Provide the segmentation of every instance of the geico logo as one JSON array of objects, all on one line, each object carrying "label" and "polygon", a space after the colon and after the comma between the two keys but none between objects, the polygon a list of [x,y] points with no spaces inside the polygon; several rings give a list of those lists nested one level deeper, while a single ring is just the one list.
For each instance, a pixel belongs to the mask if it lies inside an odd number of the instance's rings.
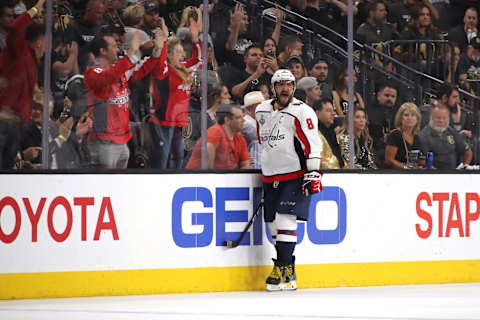
[{"label": "geico logo", "polygon": [[[44,211],[47,210],[47,223],[48,231],[52,239],[58,242],[63,242],[69,237],[73,224],[77,221],[73,219],[73,214],[72,203],[66,198],[62,196],[56,196],[46,208],[47,198],[42,197],[35,208],[33,208],[29,198],[23,198],[19,201],[12,197],[7,196],[0,200],[0,240],[5,243],[11,243],[16,240],[21,230],[27,230],[31,229],[31,242],[37,242],[39,221]],[[111,232],[114,240],[119,240],[115,217],[110,197],[102,197],[101,203],[94,232],[93,240],[98,241],[102,231],[107,230]],[[81,217],[79,222],[81,229],[81,241],[87,241],[87,217],[90,213],[87,208],[95,204],[95,197],[73,197],[73,207],[79,207],[75,209],[80,211]],[[66,216],[66,224],[64,230],[56,230],[54,223],[60,219],[62,214]],[[22,227],[22,217],[27,216],[31,228],[27,227]],[[13,229],[8,235],[5,231],[7,225],[13,226]],[[105,213],[108,217],[108,221],[105,221]]]},{"label": "geico logo", "polygon": [[[416,203],[416,211],[418,216],[426,222],[426,228],[424,228],[425,223],[415,225],[417,234],[420,238],[425,239],[431,236],[434,224],[438,222],[438,237],[450,237],[452,229],[457,229],[459,237],[470,237],[470,223],[479,219],[480,213],[480,198],[478,193],[465,193],[465,195],[460,197],[458,193],[441,193],[439,192],[430,194],[426,192],[422,192],[417,196]],[[432,209],[433,202],[437,202],[438,210],[436,215],[434,209],[429,212],[428,209]],[[445,215],[448,211],[448,217]]]},{"label": "geico logo", "polygon": [[[172,199],[172,236],[176,245],[183,248],[205,247],[210,245],[215,237],[215,246],[223,246],[227,240],[236,239],[241,232],[226,232],[227,226],[233,222],[248,222],[248,210],[226,210],[227,203],[231,201],[243,201],[250,202],[250,188],[246,187],[232,188],[216,188],[212,191],[205,187],[185,187],[177,190]],[[309,218],[308,223],[299,223],[297,231],[297,243],[301,243],[306,232],[309,241],[315,244],[338,244],[344,240],[346,233],[347,206],[345,192],[340,187],[330,187],[326,186],[322,192],[314,195],[311,200]],[[332,201],[336,203],[337,210],[336,215],[336,228],[332,229],[322,230],[317,227],[317,214],[321,216],[321,212],[317,213],[317,206],[323,201]],[[242,241],[240,245],[263,245],[263,233],[267,230],[267,237],[271,243],[271,237],[268,233],[268,228],[264,227],[263,217],[259,216],[254,222],[251,230]],[[261,188],[253,188],[253,211],[257,207],[261,194]],[[197,209],[200,204],[202,209],[187,210],[183,207],[191,207],[196,201]],[[212,193],[215,193],[215,206],[213,199]]]}]

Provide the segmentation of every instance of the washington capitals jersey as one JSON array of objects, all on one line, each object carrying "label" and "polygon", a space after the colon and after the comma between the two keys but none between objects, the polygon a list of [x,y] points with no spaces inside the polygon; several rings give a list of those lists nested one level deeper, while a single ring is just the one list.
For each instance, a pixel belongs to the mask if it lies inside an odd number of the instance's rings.
[{"label": "washington capitals jersey", "polygon": [[259,142],[262,146],[261,163],[263,178],[264,182],[283,181],[303,177],[305,171],[318,170],[320,162],[320,156],[322,149],[322,143],[318,133],[318,119],[313,109],[301,101],[293,98],[290,104],[281,110],[274,110],[274,100],[267,100],[258,105],[255,112],[257,124],[257,131]]}]

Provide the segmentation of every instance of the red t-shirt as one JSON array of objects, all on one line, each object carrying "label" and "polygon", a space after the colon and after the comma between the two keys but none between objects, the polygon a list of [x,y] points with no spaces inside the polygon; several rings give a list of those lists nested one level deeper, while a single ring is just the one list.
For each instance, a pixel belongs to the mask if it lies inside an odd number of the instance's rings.
[{"label": "red t-shirt", "polygon": [[[240,162],[249,160],[249,156],[245,139],[237,132],[232,140],[229,139],[225,131],[221,125],[215,124],[207,130],[207,143],[210,143],[214,145],[216,150],[214,164],[214,168],[219,169],[232,169],[239,168]],[[201,169],[201,140],[200,138],[195,147],[189,162],[186,167],[188,169]]]}]

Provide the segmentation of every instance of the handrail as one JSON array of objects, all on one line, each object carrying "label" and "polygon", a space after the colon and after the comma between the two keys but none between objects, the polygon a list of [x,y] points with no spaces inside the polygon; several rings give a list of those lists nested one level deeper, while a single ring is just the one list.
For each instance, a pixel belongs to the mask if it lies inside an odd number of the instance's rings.
[{"label": "handrail", "polygon": [[[354,44],[361,49],[380,56],[409,72],[434,82],[441,85],[444,81],[413,68],[390,56],[366,44],[362,44],[354,40]],[[346,42],[348,39],[342,35],[322,24],[314,20],[305,17],[297,13],[287,9],[281,6],[277,3],[269,0],[259,0],[256,5],[261,5],[273,7],[281,9],[284,12],[298,18],[304,22],[311,23],[331,33],[337,38],[342,39]],[[337,51],[345,57],[347,56],[346,51],[341,47],[322,35],[290,21],[288,26],[284,20],[282,26],[293,32],[298,32],[298,30],[293,29],[291,25],[293,25],[304,31],[310,32],[315,35],[316,39],[320,40],[324,44]],[[394,43],[429,43],[450,44],[448,40],[389,40],[381,43],[389,44]],[[390,71],[384,70],[383,71],[375,65],[370,65],[370,66],[383,73],[400,80],[400,81],[413,83],[415,82],[409,79],[401,79],[398,77],[405,78],[398,74]],[[480,97],[472,94],[464,90],[459,88],[459,92],[468,97],[480,103]],[[232,0],[233,2],[246,5],[250,2],[247,0]],[[360,58],[354,54],[355,59],[358,61]],[[262,16],[270,18],[267,14]]]}]

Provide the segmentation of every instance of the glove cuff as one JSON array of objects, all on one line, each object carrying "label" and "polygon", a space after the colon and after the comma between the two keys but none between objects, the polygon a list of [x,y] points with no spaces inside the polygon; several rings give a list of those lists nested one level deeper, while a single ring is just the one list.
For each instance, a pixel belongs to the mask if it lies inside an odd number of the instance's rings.
[{"label": "glove cuff", "polygon": [[320,159],[316,158],[312,158],[314,159],[307,159],[306,161],[306,165],[307,171],[318,171],[320,168]]}]

